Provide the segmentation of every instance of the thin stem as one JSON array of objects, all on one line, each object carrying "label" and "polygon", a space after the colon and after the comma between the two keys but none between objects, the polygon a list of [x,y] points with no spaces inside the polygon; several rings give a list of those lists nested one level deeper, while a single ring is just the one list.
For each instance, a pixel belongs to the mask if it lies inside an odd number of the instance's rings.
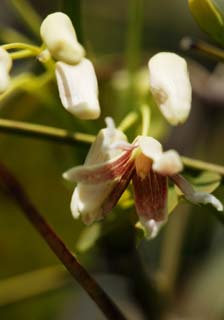
[{"label": "thin stem", "polygon": [[143,136],[147,136],[149,134],[150,122],[151,115],[149,106],[145,105],[144,104],[141,108],[142,120],[142,134]]},{"label": "thin stem", "polygon": [[70,144],[75,144],[78,142],[88,143],[92,143],[95,138],[94,136],[82,133],[77,132],[73,133],[66,130],[57,128],[34,124],[17,121],[12,120],[0,119],[0,132],[12,134],[18,134],[24,136],[29,136],[35,138],[39,138],[47,140]]},{"label": "thin stem", "polygon": [[29,44],[17,42],[15,43],[11,43],[2,45],[1,47],[6,50],[17,49],[25,49],[33,52],[34,53],[38,55],[41,52],[42,48],[40,47]]},{"label": "thin stem", "polygon": [[33,52],[29,50],[21,50],[17,52],[10,53],[11,58],[14,60],[22,59],[35,56],[37,55]]},{"label": "thin stem", "polygon": [[124,132],[128,130],[137,120],[138,118],[138,114],[135,112],[132,112],[128,113],[125,117],[121,122],[117,128],[122,131]]},{"label": "thin stem", "polygon": [[49,247],[63,264],[73,277],[82,287],[86,292],[98,306],[107,319],[115,320],[114,319],[124,320],[125,318],[116,306],[103,290],[78,261],[76,257],[70,251],[48,223],[45,220],[33,205],[23,188],[11,172],[0,162],[0,179],[2,183],[7,189],[10,195],[22,210],[25,216],[45,241]]},{"label": "thin stem", "polygon": [[211,171],[217,173],[221,175],[224,175],[224,167],[222,166],[207,162],[206,162],[199,160],[190,158],[183,156],[181,158],[185,166],[189,167],[194,169],[205,170]]},{"label": "thin stem", "polygon": [[[80,142],[82,143],[91,144],[94,140],[96,136],[88,134],[77,132],[73,132],[58,128],[46,126],[17,121],[5,119],[0,119],[0,132],[12,134],[16,134],[28,137],[36,138],[63,143],[74,145]],[[211,171],[219,174],[224,175],[224,167],[219,165],[191,158],[183,156],[181,158],[185,166],[194,169]],[[149,108],[144,109],[147,110],[143,118],[145,124],[143,124],[144,128],[143,133],[146,132],[148,133],[149,128],[150,118]],[[127,128],[125,122],[124,124],[120,123],[119,130],[123,126],[125,130]]]},{"label": "thin stem", "polygon": [[127,67],[130,73],[135,72],[138,66],[140,58],[141,36],[143,17],[143,0],[129,0],[128,17],[127,43],[126,53],[127,59]]},{"label": "thin stem", "polygon": [[186,37],[188,38],[183,38],[181,42],[181,48],[184,50],[193,50],[201,52],[207,55],[216,59],[216,60],[220,60],[223,61],[224,59],[224,50],[209,44],[203,41],[199,40],[200,41],[195,41],[190,38]]},{"label": "thin stem", "polygon": [[9,2],[11,5],[17,12],[20,16],[24,22],[29,28],[33,33],[33,34],[39,38],[39,36],[41,20],[39,16],[35,10],[33,8],[28,1],[24,0],[10,0],[10,2]]}]

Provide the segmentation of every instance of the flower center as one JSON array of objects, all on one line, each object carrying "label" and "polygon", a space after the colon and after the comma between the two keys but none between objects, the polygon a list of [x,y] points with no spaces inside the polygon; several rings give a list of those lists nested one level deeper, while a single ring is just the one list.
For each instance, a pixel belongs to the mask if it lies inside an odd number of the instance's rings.
[{"label": "flower center", "polygon": [[152,160],[147,157],[142,153],[139,153],[136,158],[135,161],[135,166],[137,174],[142,179],[144,179],[148,174],[151,168],[152,164]]}]

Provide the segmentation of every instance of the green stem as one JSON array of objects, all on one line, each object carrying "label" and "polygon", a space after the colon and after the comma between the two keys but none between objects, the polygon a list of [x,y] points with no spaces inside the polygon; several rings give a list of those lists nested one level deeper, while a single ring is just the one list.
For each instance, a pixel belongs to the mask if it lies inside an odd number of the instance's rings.
[{"label": "green stem", "polygon": [[40,30],[41,20],[39,16],[35,10],[33,8],[28,1],[24,0],[10,0],[10,2],[9,2],[11,5],[16,11],[35,36],[39,38],[40,34]]},{"label": "green stem", "polygon": [[7,189],[10,196],[15,201],[22,211],[24,215],[33,226],[54,253],[74,278],[98,306],[107,319],[112,320],[116,319],[120,320],[124,320],[126,319],[109,297],[78,261],[77,259],[66,246],[52,228],[45,220],[33,205],[28,196],[19,182],[10,171],[6,168],[4,164],[0,163],[0,179],[2,183]]},{"label": "green stem", "polygon": [[127,66],[128,70],[132,73],[135,72],[138,66],[140,58],[141,36],[142,31],[143,13],[143,0],[129,0],[128,17],[128,21],[127,42],[126,52],[127,62]]},{"label": "green stem", "polygon": [[6,50],[15,49],[25,49],[31,51],[37,55],[41,52],[42,48],[40,47],[29,44],[17,42],[15,43],[11,43],[2,45],[1,47]]},{"label": "green stem", "polygon": [[11,58],[14,60],[22,59],[30,57],[33,57],[37,55],[33,52],[29,50],[21,50],[17,52],[10,53]]},{"label": "green stem", "polygon": [[137,120],[138,118],[138,114],[135,112],[131,112],[125,116],[125,117],[118,126],[117,129],[118,129],[124,132],[128,130]]},{"label": "green stem", "polygon": [[209,44],[203,41],[195,41],[190,38],[183,38],[181,42],[181,48],[184,50],[193,50],[198,51],[218,60],[224,61],[224,50]]},{"label": "green stem", "polygon": [[203,170],[211,171],[217,173],[221,175],[224,175],[224,167],[220,165],[218,165],[211,163],[195,159],[190,158],[183,156],[181,158],[185,166],[190,167],[188,168]]},{"label": "green stem", "polygon": [[141,108],[142,120],[142,134],[143,136],[147,136],[149,135],[150,121],[151,115],[149,106],[145,105],[144,104]]},{"label": "green stem", "polygon": [[54,141],[62,143],[72,144],[73,145],[79,142],[88,143],[92,143],[95,137],[91,135],[86,134],[77,132],[73,133],[66,130],[52,127],[28,123],[17,121],[12,120],[0,119],[0,132],[12,134],[18,134],[23,136],[27,136],[35,138],[39,138],[47,140]]},{"label": "green stem", "polygon": [[[73,132],[58,128],[46,126],[17,121],[5,119],[0,119],[0,132],[12,134],[16,134],[28,137],[36,138],[63,143],[74,145],[80,142],[82,143],[91,144],[94,140],[96,136],[88,134],[77,132]],[[215,172],[219,174],[224,175],[224,167],[222,166],[207,162],[182,156],[181,158],[185,166],[193,169],[204,170]],[[128,128],[125,123],[119,125],[119,129],[122,125],[124,129]],[[149,121],[145,122],[148,126]],[[146,131],[146,129],[143,130]]]}]

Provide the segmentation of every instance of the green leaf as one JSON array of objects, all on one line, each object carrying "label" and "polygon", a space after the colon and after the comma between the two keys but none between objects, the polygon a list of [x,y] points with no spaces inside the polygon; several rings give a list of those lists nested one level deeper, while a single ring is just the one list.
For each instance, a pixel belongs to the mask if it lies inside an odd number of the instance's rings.
[{"label": "green leaf", "polygon": [[196,190],[206,192],[211,193],[217,189],[221,182],[221,175],[218,174],[213,172],[207,171],[203,171],[201,174],[196,177],[192,177],[188,178],[189,182],[192,183],[192,184]]},{"label": "green leaf", "polygon": [[223,5],[220,5],[221,1],[207,0],[188,0],[190,9],[195,19],[203,31],[204,31],[208,34],[215,40],[221,44],[224,45],[224,18]]}]

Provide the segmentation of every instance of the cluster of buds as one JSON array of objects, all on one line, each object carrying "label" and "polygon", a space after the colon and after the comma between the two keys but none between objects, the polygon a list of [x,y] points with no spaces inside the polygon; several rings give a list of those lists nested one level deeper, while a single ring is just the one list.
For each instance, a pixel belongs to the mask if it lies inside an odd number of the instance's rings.
[{"label": "cluster of buds", "polygon": [[94,68],[90,60],[85,58],[85,51],[81,44],[78,41],[75,30],[69,17],[65,13],[57,12],[47,16],[42,23],[40,30],[41,36],[47,48],[39,57],[41,59],[45,56],[49,55],[56,60],[56,64],[55,69],[59,93],[63,106],[71,113],[81,119],[95,119],[99,117],[100,113],[100,108],[98,98],[98,86]]}]

